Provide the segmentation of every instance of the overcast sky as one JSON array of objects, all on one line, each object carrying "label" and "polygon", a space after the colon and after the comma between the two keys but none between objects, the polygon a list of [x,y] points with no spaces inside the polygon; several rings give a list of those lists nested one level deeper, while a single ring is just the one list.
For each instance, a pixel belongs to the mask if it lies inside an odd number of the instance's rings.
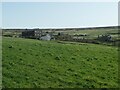
[{"label": "overcast sky", "polygon": [[2,27],[5,28],[50,28],[75,27],[81,27],[106,26],[111,26],[118,25],[118,3],[116,2],[3,2],[2,5]]}]

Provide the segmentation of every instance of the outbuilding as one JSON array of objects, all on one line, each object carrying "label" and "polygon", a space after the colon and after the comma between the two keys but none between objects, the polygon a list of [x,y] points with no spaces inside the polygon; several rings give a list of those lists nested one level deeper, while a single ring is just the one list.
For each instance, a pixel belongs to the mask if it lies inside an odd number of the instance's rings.
[{"label": "outbuilding", "polygon": [[51,36],[49,34],[45,34],[47,35],[40,37],[40,40],[44,40],[48,41],[51,40]]}]

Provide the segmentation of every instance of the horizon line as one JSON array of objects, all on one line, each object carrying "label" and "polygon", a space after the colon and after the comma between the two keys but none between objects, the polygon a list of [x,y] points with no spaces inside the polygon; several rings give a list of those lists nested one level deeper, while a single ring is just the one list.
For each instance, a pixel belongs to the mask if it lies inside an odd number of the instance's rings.
[{"label": "horizon line", "polygon": [[4,28],[0,28],[3,29],[74,29],[74,28],[78,29],[91,28],[103,28],[107,27],[105,28],[110,27],[119,27],[120,25],[113,25],[109,26],[93,26],[83,27],[85,26],[81,27],[41,27],[43,28],[37,27],[30,28],[28,27],[29,28],[20,27],[16,27],[10,28],[12,27],[8,28],[10,27]]}]

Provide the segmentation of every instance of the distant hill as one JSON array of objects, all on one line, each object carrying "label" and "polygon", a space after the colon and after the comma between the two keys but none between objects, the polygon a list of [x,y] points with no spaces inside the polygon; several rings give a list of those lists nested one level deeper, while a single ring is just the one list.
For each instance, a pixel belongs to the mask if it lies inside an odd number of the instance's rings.
[{"label": "distant hill", "polygon": [[29,28],[23,29],[13,29],[15,28],[11,29],[1,29],[4,30],[23,30],[21,31],[28,30],[90,30],[94,29],[92,30],[97,29],[118,29],[118,27],[120,27],[120,26],[105,26],[107,27],[94,27],[80,28],[57,28],[43,29],[36,28],[30,29]]}]

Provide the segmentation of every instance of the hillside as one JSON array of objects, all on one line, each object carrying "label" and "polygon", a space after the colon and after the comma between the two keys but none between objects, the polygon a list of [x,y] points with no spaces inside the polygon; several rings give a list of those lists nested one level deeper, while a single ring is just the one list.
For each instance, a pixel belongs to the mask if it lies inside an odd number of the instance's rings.
[{"label": "hillside", "polygon": [[3,76],[3,87],[7,87],[22,88],[49,88],[47,87],[57,88],[61,87],[66,88],[117,88],[118,86],[118,56],[118,51],[117,47],[106,46],[102,45],[87,44],[81,43],[66,42],[54,41],[42,41],[29,39],[13,38],[3,38],[3,52],[2,56]]}]

